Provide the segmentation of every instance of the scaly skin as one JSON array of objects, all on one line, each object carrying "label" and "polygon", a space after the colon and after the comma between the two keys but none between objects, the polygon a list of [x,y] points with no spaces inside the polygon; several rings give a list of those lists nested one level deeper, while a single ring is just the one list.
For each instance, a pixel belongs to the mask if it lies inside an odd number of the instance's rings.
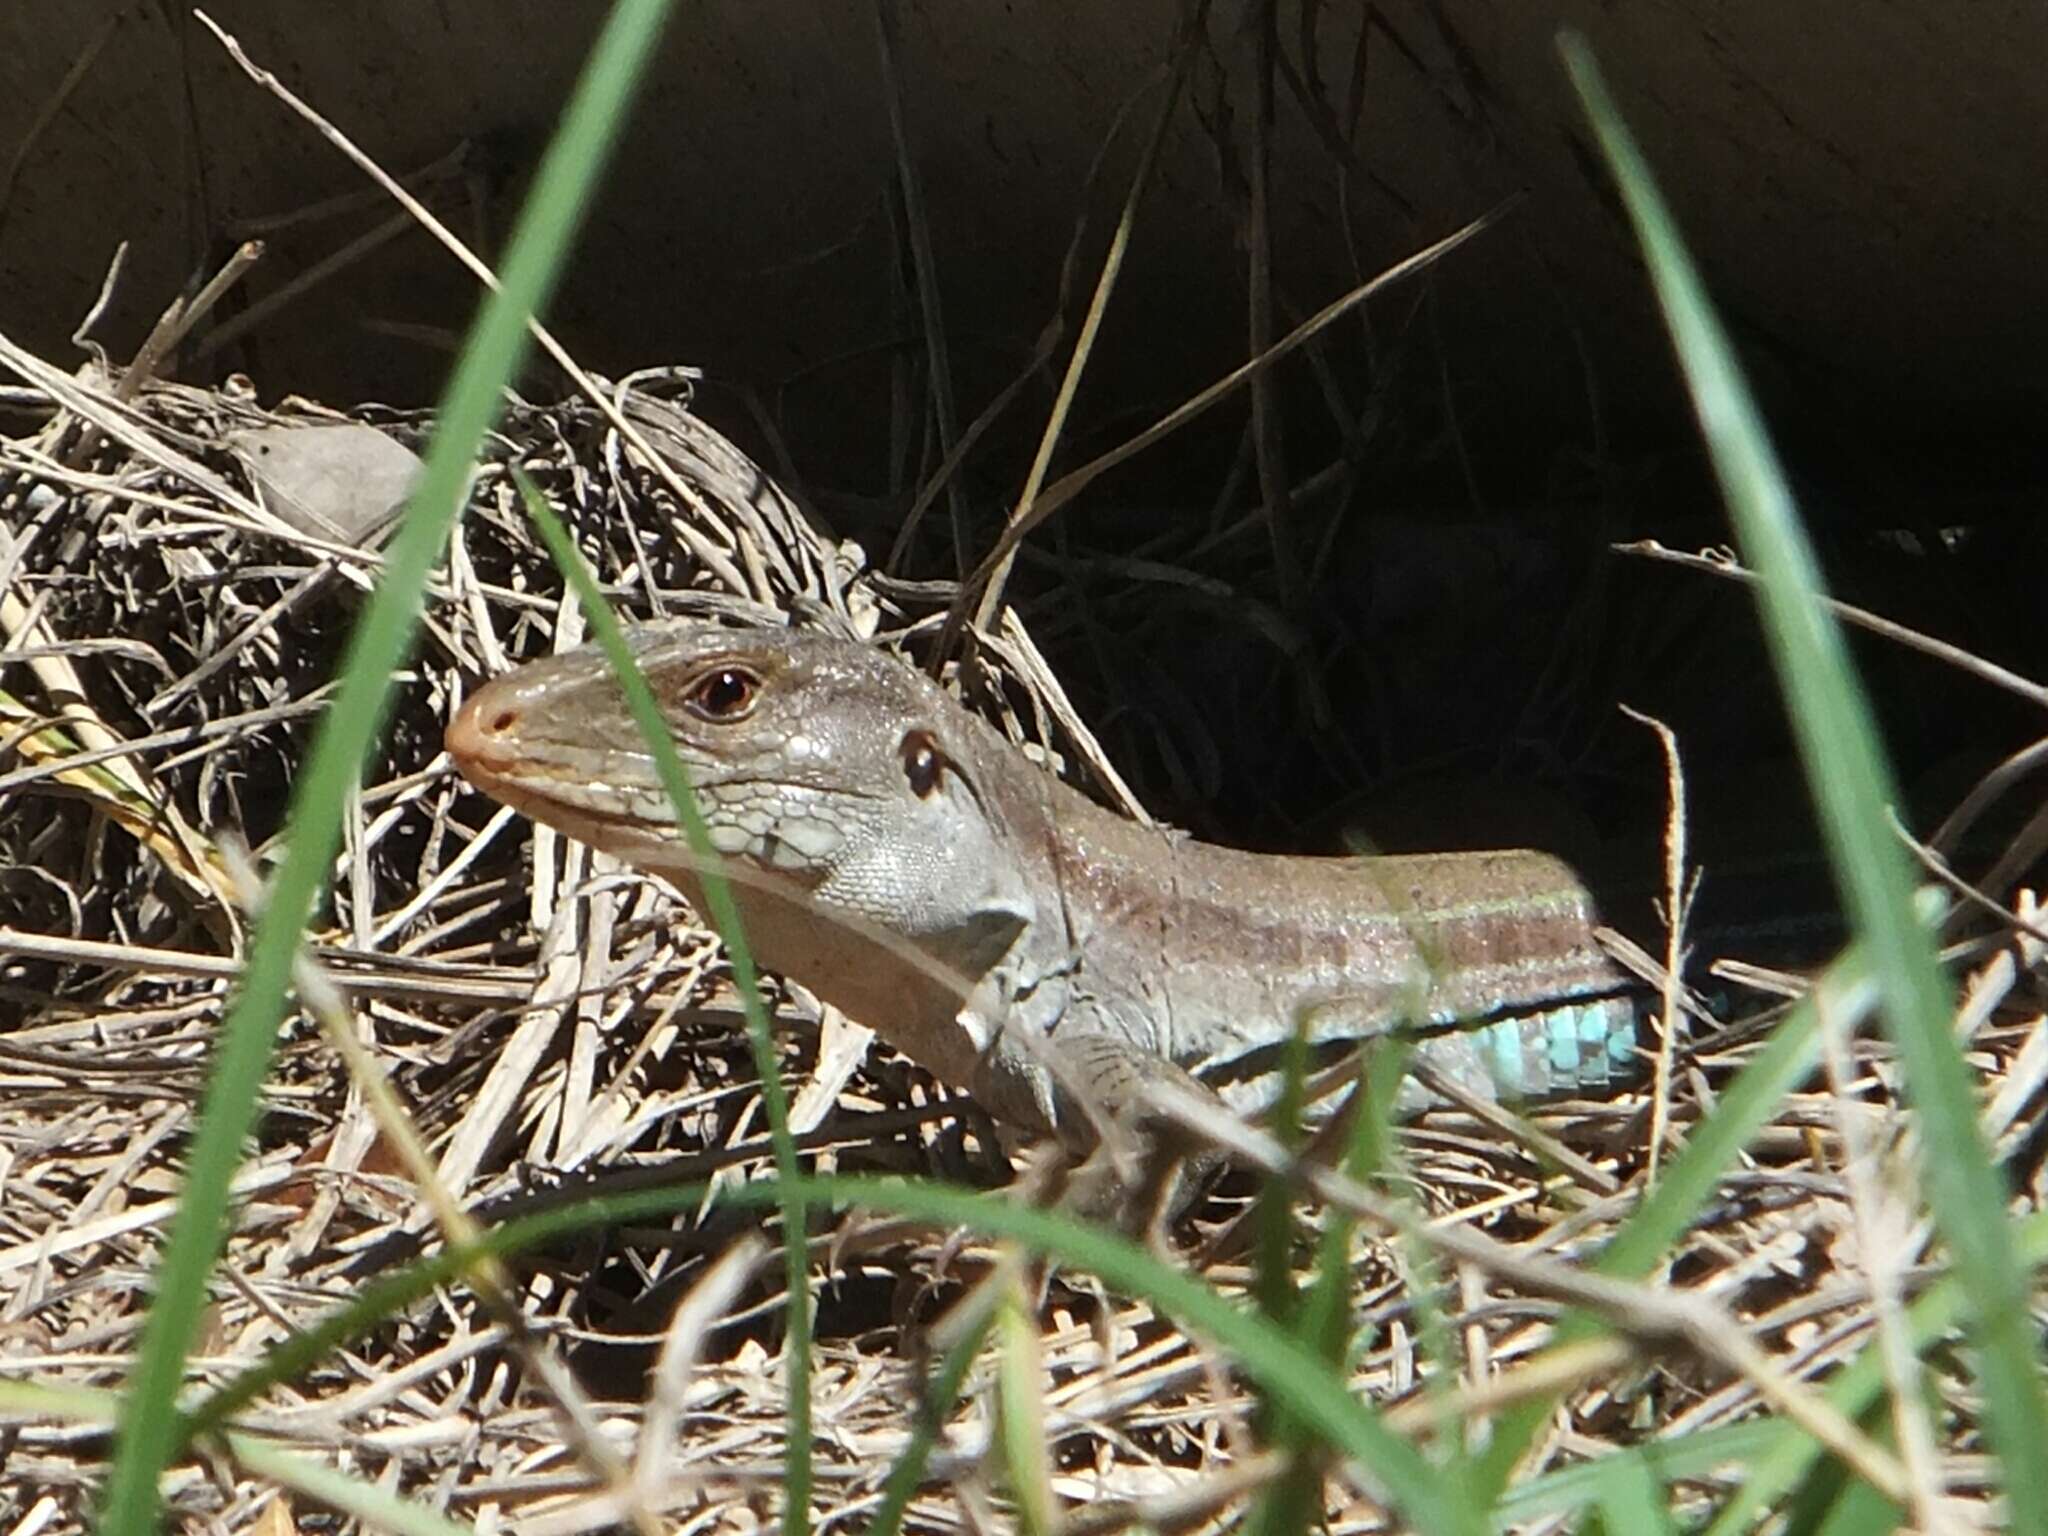
[{"label": "scaly skin", "polygon": [[[1197,1073],[1242,1110],[1271,1101],[1274,1077],[1258,1071],[1299,1028],[1319,1042],[1507,1017],[1492,1034],[1433,1037],[1419,1048],[1436,1065],[1484,1093],[1502,1073],[1544,1072],[1548,1052],[1565,1078],[1623,1068],[1627,981],[1594,943],[1591,898],[1562,862],[1528,850],[1373,858],[1296,858],[1237,852],[1124,820],[1054,779],[914,669],[868,646],[816,633],[683,622],[635,630],[631,641],[689,773],[760,963],[796,979],[1002,1118],[1092,1146],[1101,1115],[1122,1116],[1145,1077]],[[675,883],[700,907],[698,876],[655,769],[601,652],[589,648],[530,664],[479,689],[447,730],[447,749],[466,778],[504,803]]]}]

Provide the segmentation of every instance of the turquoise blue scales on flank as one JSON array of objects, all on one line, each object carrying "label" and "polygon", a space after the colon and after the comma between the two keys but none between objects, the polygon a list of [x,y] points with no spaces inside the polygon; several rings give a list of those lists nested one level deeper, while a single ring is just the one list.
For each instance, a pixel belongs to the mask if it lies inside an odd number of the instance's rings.
[{"label": "turquoise blue scales on flank", "polygon": [[1579,1001],[1533,1015],[1501,1020],[1477,1031],[1496,1087],[1503,1099],[1543,1098],[1569,1092],[1595,1094],[1637,1075],[1638,1005],[1633,997],[1623,996]]},{"label": "turquoise blue scales on flank", "polygon": [[1546,1008],[1423,1039],[1416,1044],[1415,1057],[1474,1092],[1506,1102],[1524,1102],[1572,1096],[1597,1097],[1621,1088],[1640,1074],[1639,1031],[1643,997],[1623,993],[1558,1002]]},{"label": "turquoise blue scales on flank", "polygon": [[[1647,992],[1607,992],[1550,998],[1523,1011],[1495,1013],[1483,1021],[1459,1025],[1447,1020],[1418,1031],[1395,1030],[1409,1038],[1408,1073],[1394,1101],[1393,1112],[1401,1120],[1444,1105],[1444,1099],[1413,1074],[1421,1066],[1479,1098],[1516,1106],[1567,1098],[1599,1098],[1617,1093],[1642,1076],[1645,1009],[1655,1001]],[[1240,1110],[1253,1114],[1271,1105],[1283,1066],[1284,1046],[1276,1045],[1225,1061],[1195,1067],[1196,1074]],[[1319,1065],[1332,1065],[1360,1041],[1332,1033],[1318,1042]],[[1333,1111],[1341,1096],[1320,1100],[1306,1112],[1312,1122]]]}]

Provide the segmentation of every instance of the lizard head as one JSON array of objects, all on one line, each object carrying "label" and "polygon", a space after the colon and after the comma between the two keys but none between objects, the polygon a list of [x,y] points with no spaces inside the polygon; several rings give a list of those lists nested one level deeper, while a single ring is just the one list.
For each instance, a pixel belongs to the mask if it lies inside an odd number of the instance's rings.
[{"label": "lizard head", "polygon": [[[910,667],[863,644],[787,628],[740,630],[687,621],[635,629],[628,638],[696,794],[712,847],[729,874],[854,915],[920,945],[972,975],[992,964],[1034,915],[1011,837],[977,785],[982,764],[993,761],[986,728]],[[492,796],[582,841],[695,889],[689,844],[617,679],[599,649],[590,647],[529,664],[480,688],[446,730],[446,748],[464,776]]]}]

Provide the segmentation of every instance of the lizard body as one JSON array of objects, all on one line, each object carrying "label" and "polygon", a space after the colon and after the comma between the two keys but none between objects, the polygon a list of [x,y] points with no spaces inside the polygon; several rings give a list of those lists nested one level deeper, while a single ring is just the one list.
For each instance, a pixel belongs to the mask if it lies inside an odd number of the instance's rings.
[{"label": "lizard body", "polygon": [[[854,641],[793,629],[739,630],[689,620],[635,630],[630,638],[689,774],[757,958],[840,1008],[999,1117],[1091,1145],[1102,1110],[1119,1115],[1147,1072],[1187,1070],[1211,1082],[1236,1109],[1257,1109],[1273,1097],[1272,1059],[1298,1029],[1317,1042],[1482,1023],[1489,1027],[1425,1039],[1422,1055],[1475,1090],[1596,1087],[1633,1064],[1633,985],[1594,943],[1591,897],[1562,861],[1529,851],[1354,858],[1271,856],[1222,848],[1116,816],[1037,767],[986,723],[906,664]],[[465,777],[503,802],[673,882],[701,906],[694,862],[616,680],[596,647],[534,662],[479,689],[449,725],[446,745]]]}]

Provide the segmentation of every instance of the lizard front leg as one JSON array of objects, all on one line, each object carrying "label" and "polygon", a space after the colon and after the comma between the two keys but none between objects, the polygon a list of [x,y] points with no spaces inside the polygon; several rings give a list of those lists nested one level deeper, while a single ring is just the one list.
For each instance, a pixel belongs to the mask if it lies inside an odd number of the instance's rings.
[{"label": "lizard front leg", "polygon": [[1075,1166],[1069,1201],[1085,1214],[1112,1217],[1129,1231],[1149,1230],[1185,1210],[1223,1167],[1225,1158],[1195,1132],[1154,1112],[1151,1088],[1167,1083],[1212,1105],[1219,1117],[1232,1113],[1213,1090],[1162,1054],[1129,1006],[1063,975],[1049,979],[1009,1011],[981,1057],[972,1086],[975,1097],[1003,1118],[1036,1126],[1055,1135]]}]

